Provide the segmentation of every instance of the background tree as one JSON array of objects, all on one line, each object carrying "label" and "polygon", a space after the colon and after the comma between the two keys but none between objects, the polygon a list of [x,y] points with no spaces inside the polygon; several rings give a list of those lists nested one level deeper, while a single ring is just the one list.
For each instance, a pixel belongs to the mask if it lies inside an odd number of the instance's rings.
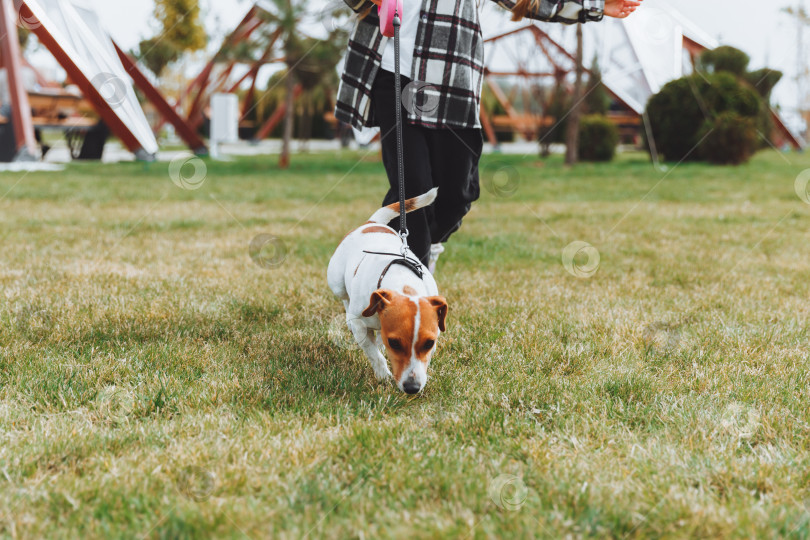
[{"label": "background tree", "polygon": [[145,66],[158,78],[166,67],[178,58],[179,54],[174,45],[167,40],[160,39],[160,36],[145,39],[140,41],[136,55]]},{"label": "background tree", "polygon": [[344,49],[343,42],[338,36],[339,32],[332,32],[327,39],[306,38],[299,41],[300,50],[295,51],[295,76],[303,91],[297,103],[296,112],[301,119],[299,126],[299,137],[305,141],[310,138],[312,126],[316,115],[325,111],[327,107],[332,108],[332,97],[336,92],[339,80],[338,75],[335,68],[340,60]]},{"label": "background tree", "polygon": [[[332,89],[337,86],[337,76],[334,68],[340,60],[347,36],[343,30],[332,30],[326,39],[309,37],[303,32],[306,25],[302,21],[308,14],[308,2],[304,0],[270,0],[270,11],[265,12],[263,16],[273,30],[281,29],[281,49],[283,53],[286,69],[283,75],[285,94],[284,99],[285,113],[282,140],[282,149],[279,161],[280,167],[285,168],[289,166],[290,158],[290,147],[293,136],[296,110],[300,113],[306,126],[298,132],[307,136],[314,112],[331,99]],[[303,93],[297,110],[294,101],[295,88],[297,84],[301,85]]]},{"label": "background tree", "polygon": [[183,53],[196,51],[205,48],[208,39],[201,18],[198,0],[155,0],[155,6],[153,14],[158,23],[159,31],[155,36],[142,40],[139,44],[136,55],[158,78],[167,66],[181,57]]},{"label": "background tree", "polygon": [[601,69],[598,62],[598,57],[595,55],[593,59],[587,85],[585,89],[585,96],[584,100],[585,108],[589,114],[593,114],[604,115],[608,112],[611,100],[602,83],[602,78]]},{"label": "background tree", "polygon": [[796,60],[797,64],[796,69],[796,83],[799,101],[798,105],[800,113],[804,116],[806,122],[810,125],[810,64],[808,61],[808,44],[806,41],[806,32],[810,27],[810,14],[801,3],[794,7],[783,8],[783,12],[789,15],[796,22]]},{"label": "background tree", "polygon": [[565,163],[569,165],[575,164],[578,160],[579,132],[581,114],[583,77],[584,68],[583,63],[583,35],[582,24],[578,23],[577,29],[576,76],[572,98],[572,105],[566,128],[566,150]]},{"label": "background tree", "polygon": [[570,109],[572,102],[566,88],[564,74],[556,75],[554,85],[549,91],[550,94],[544,112],[544,117],[547,123],[541,128],[539,133],[540,153],[542,157],[548,157],[550,154],[550,146],[554,143],[561,143],[565,141],[567,114]]},{"label": "background tree", "polygon": [[281,47],[284,57],[286,69],[283,75],[285,94],[284,104],[285,108],[285,114],[283,127],[282,148],[278,164],[282,168],[288,168],[290,161],[290,146],[293,135],[294,121],[294,96],[296,81],[296,70],[297,64],[306,53],[302,43],[304,38],[299,33],[299,27],[306,12],[307,0],[298,0],[294,3],[290,0],[271,0],[268,6],[272,11],[263,12],[263,18],[277,29],[281,28]]},{"label": "background tree", "polygon": [[24,52],[28,44],[31,32],[25,27],[19,24],[17,29],[18,35],[18,39],[21,51]]}]

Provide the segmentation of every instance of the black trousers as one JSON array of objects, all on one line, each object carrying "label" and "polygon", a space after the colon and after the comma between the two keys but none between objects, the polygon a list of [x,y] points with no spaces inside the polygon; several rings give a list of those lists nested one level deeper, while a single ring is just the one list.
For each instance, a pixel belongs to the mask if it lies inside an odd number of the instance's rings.
[{"label": "black trousers", "polygon": [[[462,219],[469,211],[473,202],[478,199],[480,193],[478,166],[483,144],[481,129],[430,128],[411,124],[405,120],[407,112],[402,106],[403,129],[403,154],[406,199],[425,193],[434,187],[439,187],[436,202],[429,207],[407,214],[407,226],[409,231],[408,242],[411,251],[426,264],[431,244],[444,242],[460,227]],[[381,127],[382,158],[391,187],[381,204],[386,205],[399,201],[398,184],[394,77],[393,73],[379,69],[372,88],[372,105],[374,114]],[[399,229],[399,217],[389,224],[395,229]],[[410,82],[408,78],[401,76],[401,84],[403,88]]]}]

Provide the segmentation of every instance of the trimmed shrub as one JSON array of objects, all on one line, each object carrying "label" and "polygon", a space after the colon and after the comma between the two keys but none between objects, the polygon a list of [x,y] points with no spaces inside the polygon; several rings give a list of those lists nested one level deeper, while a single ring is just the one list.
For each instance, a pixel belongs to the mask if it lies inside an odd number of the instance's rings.
[{"label": "trimmed shrub", "polygon": [[756,120],[731,111],[721,113],[712,120],[706,120],[698,134],[703,141],[699,152],[704,159],[715,164],[729,164],[736,165],[746,162],[755,152],[757,148],[757,137]]},{"label": "trimmed shrub", "polygon": [[699,58],[699,63],[703,70],[714,73],[727,72],[739,77],[744,77],[751,58],[744,52],[731,46],[722,46],[715,49],[704,51]]},{"label": "trimmed shrub", "polygon": [[580,125],[579,144],[579,156],[582,161],[610,161],[614,158],[617,145],[619,141],[619,135],[617,127],[604,115],[589,115],[582,117]]},{"label": "trimmed shrub", "polygon": [[739,81],[733,74],[723,72],[713,74],[693,75],[670,82],[648,101],[647,112],[656,149],[668,161],[697,160],[703,158],[697,146],[701,139],[700,134],[707,119],[711,120],[726,112],[732,112],[742,117],[751,119],[755,122],[763,107],[759,94],[746,83]]},{"label": "trimmed shrub", "polygon": [[[774,125],[771,115],[770,101],[771,95],[773,89],[783,77],[783,73],[779,71],[767,68],[763,68],[746,74],[744,80],[762,96],[762,103],[757,124],[757,128],[761,133],[768,134],[773,133]],[[766,148],[769,144],[767,138],[762,138],[757,146],[760,148]]]},{"label": "trimmed shrub", "polygon": [[770,101],[771,94],[773,89],[783,77],[783,72],[767,68],[761,69],[747,73],[744,78],[749,84],[757,90],[763,99]]}]

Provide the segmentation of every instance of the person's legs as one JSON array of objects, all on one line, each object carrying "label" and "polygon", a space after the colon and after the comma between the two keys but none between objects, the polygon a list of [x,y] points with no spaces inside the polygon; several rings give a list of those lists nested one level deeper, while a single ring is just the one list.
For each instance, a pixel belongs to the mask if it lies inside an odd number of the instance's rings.
[{"label": "person's legs", "polygon": [[[390,188],[383,201],[383,206],[399,201],[397,168],[396,113],[395,109],[394,74],[379,69],[372,90],[372,106],[381,129],[382,157],[389,181]],[[406,199],[423,194],[434,187],[431,173],[429,139],[430,129],[412,125],[405,121],[406,111],[402,108],[403,126],[403,155]],[[411,252],[427,265],[431,241],[429,223],[433,218],[434,210],[430,207],[409,213],[407,217],[408,242]],[[399,217],[390,223],[395,230],[399,230]],[[403,89],[410,80],[402,76],[401,83]]]},{"label": "person's legs", "polygon": [[460,227],[462,218],[470,211],[473,202],[477,200],[480,194],[478,164],[482,151],[483,141],[480,129],[436,129],[430,136],[430,166],[434,184],[439,187],[438,195],[434,207],[433,218],[429,225],[432,243],[443,243]]}]

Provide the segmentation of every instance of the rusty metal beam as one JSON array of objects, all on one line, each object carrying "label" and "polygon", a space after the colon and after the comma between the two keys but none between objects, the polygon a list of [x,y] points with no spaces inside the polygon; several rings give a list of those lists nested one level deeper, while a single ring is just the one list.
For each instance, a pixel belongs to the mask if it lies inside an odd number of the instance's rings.
[{"label": "rusty metal beam", "polygon": [[[551,38],[547,33],[543,31],[539,28],[535,26],[530,26],[530,30],[535,36],[536,41],[542,46],[542,38],[543,38],[553,45],[558,51],[572,61],[576,66],[576,58],[570,53],[561,45]],[[547,56],[551,59],[550,54],[546,51]]]},{"label": "rusty metal beam", "polygon": [[182,101],[192,93],[195,87],[198,87],[190,108],[186,117],[193,127],[198,127],[203,121],[201,111],[203,98],[210,83],[211,73],[221,54],[228,45],[237,43],[249,37],[264,21],[257,15],[258,9],[255,3],[248,11],[236,28],[225,39],[215,55],[209,61],[198,76],[186,90],[178,101],[178,106],[182,106]]},{"label": "rusty metal beam", "polygon": [[[501,88],[497,84],[497,83],[490,78],[485,76],[485,80],[488,85],[499,102],[504,108],[509,118],[513,120],[516,129],[518,129],[519,121],[519,116]],[[529,140],[533,139],[531,131],[523,131],[521,134]]]},{"label": "rusty metal beam", "polygon": [[787,126],[776,111],[772,108],[769,109],[771,117],[774,123],[775,129],[778,133],[786,139],[795,150],[804,150],[804,144]]},{"label": "rusty metal beam", "polygon": [[512,35],[526,31],[533,27],[531,24],[526,26],[497,35],[484,40],[484,43],[496,42],[497,41]]},{"label": "rusty metal beam", "polygon": [[179,136],[183,139],[192,151],[199,155],[208,154],[207,146],[191,127],[165,99],[161,93],[156,89],[138,67],[134,60],[121,49],[115,41],[112,42],[124,68],[135,84],[152,104],[156,107],[162,118],[171,123]]},{"label": "rusty metal beam", "polygon": [[482,102],[480,109],[480,117],[483,130],[489,142],[494,146],[498,144],[498,142],[491,122],[484,108]]},{"label": "rusty metal beam", "polygon": [[30,106],[22,78],[22,64],[16,24],[17,17],[12,0],[0,0],[0,46],[3,64],[6,70],[11,99],[11,118],[16,144],[16,154],[15,161],[31,161],[36,160],[36,144]]},{"label": "rusty metal beam", "polygon": [[557,73],[553,72],[529,72],[521,70],[522,71],[493,71],[486,69],[484,74],[499,77],[531,77],[535,78],[550,77],[555,77]]}]

